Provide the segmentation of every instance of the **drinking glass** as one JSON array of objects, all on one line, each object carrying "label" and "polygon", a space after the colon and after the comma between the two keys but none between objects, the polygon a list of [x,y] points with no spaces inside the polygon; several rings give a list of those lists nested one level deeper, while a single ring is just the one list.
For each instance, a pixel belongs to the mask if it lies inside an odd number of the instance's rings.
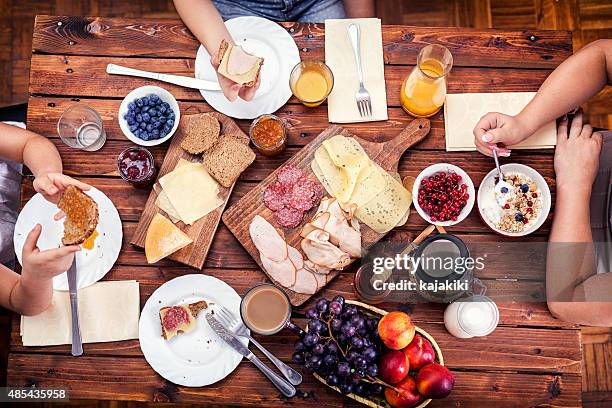
[{"label": "drinking glass", "polygon": [[68,146],[88,151],[94,151],[98,150],[104,145],[106,138],[102,120],[98,112],[86,105],[78,103],[67,108],[62,114],[57,125],[57,131],[62,141]]},{"label": "drinking glass", "polygon": [[332,71],[324,62],[316,60],[308,60],[298,63],[292,70],[289,81],[290,87],[293,93],[305,106],[312,107],[316,107],[325,101],[333,89],[334,79]]},{"label": "drinking glass", "polygon": [[417,60],[417,64],[413,69],[408,77],[404,81],[400,93],[400,98],[401,104],[404,110],[411,115],[417,117],[429,117],[438,112],[444,103],[446,96],[446,77],[452,68],[453,60],[452,55],[448,49],[442,46],[436,44],[432,44],[425,47],[420,51]]}]

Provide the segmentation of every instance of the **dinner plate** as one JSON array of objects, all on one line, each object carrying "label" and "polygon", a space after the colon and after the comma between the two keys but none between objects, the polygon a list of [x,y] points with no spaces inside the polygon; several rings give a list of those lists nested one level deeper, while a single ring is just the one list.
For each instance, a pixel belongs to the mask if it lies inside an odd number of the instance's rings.
[{"label": "dinner plate", "polygon": [[[99,218],[97,229],[98,235],[91,250],[83,249],[76,253],[77,277],[77,285],[79,289],[86,287],[102,279],[115,263],[120,251],[123,237],[121,220],[118,212],[111,200],[101,191],[93,187],[86,193],[98,204]],[[42,225],[42,232],[38,242],[38,247],[42,250],[61,247],[61,240],[64,231],[63,220],[54,220],[53,217],[59,210],[56,205],[47,201],[39,192],[31,198],[21,211],[15,226],[14,235],[14,247],[18,261],[22,264],[22,252],[25,238],[38,222]],[[67,274],[65,272],[53,278],[53,289],[58,290],[68,290]]]},{"label": "dinner plate", "polygon": [[[232,103],[219,91],[200,90],[201,94],[214,109],[231,117],[241,119],[252,119],[264,114],[272,113],[281,107],[288,101],[292,94],[289,84],[289,76],[294,66],[300,62],[299,49],[291,36],[281,25],[260,17],[246,16],[228,20],[224,23],[235,42],[247,51],[265,59],[260,72],[260,85],[254,98],[248,102],[239,98]],[[217,81],[216,72],[210,62],[210,55],[204,47],[200,46],[198,50],[195,65],[195,74],[197,78]]]},{"label": "dinner plate", "polygon": [[[234,289],[224,282],[211,276],[200,274],[191,274],[178,277],[165,283],[152,293],[142,310],[139,325],[139,339],[141,349],[148,363],[159,375],[175,384],[192,387],[200,387],[212,384],[224,378],[235,370],[242,359],[242,355],[235,351],[219,338],[206,321],[205,316],[207,309],[201,311],[197,318],[197,326],[193,331],[179,335],[169,340],[163,339],[159,314],[161,307],[193,303],[204,299],[214,311],[215,304],[222,305],[236,316],[240,316],[239,311],[241,299]],[[239,338],[244,345],[248,347],[248,338]]]}]

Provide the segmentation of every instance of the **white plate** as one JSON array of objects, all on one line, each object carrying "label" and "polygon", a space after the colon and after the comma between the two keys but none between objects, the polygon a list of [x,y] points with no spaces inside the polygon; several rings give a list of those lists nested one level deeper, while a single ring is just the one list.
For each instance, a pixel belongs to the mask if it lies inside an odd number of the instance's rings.
[{"label": "white plate", "polygon": [[[90,250],[83,249],[76,254],[77,276],[77,285],[79,289],[86,287],[102,279],[115,263],[119,254],[122,243],[122,225],[118,212],[111,200],[101,191],[93,187],[85,193],[92,197],[98,205],[99,215],[99,221],[96,229],[99,235],[95,240],[94,248]],[[28,234],[37,223],[42,224],[42,232],[38,242],[38,247],[42,250],[61,247],[61,240],[64,231],[63,220],[54,220],[53,217],[59,210],[55,204],[49,202],[40,194],[36,194],[26,204],[19,215],[14,232],[14,247],[18,261],[22,264],[22,252],[25,239]],[[53,286],[55,290],[68,290],[67,274],[63,273],[53,278]]]},{"label": "white plate", "polygon": [[[168,91],[161,87],[148,85],[140,87],[133,90],[124,98],[119,108],[118,117],[119,124],[122,131],[127,138],[134,143],[143,146],[155,146],[163,143],[171,138],[178,128],[180,119],[180,108],[174,96]],[[139,98],[150,95],[151,94],[157,94],[163,102],[167,102],[175,113],[174,125],[169,133],[163,138],[145,141],[137,137],[130,131],[129,126],[124,118],[128,111],[128,104]]]},{"label": "white plate", "polygon": [[[300,62],[299,51],[295,42],[289,33],[278,24],[266,19],[258,17],[247,16],[234,18],[225,22],[227,28],[235,42],[248,52],[264,58],[264,62],[260,73],[261,79],[260,86],[255,96],[251,101],[247,102],[239,98],[232,103],[219,91],[200,90],[201,94],[214,109],[231,117],[241,119],[252,119],[264,114],[273,113],[287,102],[292,94],[289,84],[289,78],[292,68]],[[197,78],[217,81],[216,72],[210,62],[210,55],[203,46],[199,46],[195,64],[195,74]]]},{"label": "white plate", "polygon": [[508,163],[500,166],[503,173],[515,173],[522,174],[532,179],[541,191],[542,199],[542,208],[537,220],[527,228],[520,232],[509,232],[498,229],[492,224],[484,213],[483,204],[485,194],[492,194],[495,187],[495,178],[498,174],[496,169],[491,170],[483,179],[478,191],[478,209],[481,217],[486,224],[494,231],[502,235],[510,237],[519,237],[528,235],[534,232],[541,227],[546,220],[549,214],[551,206],[551,194],[548,185],[543,177],[534,169],[528,166],[516,163]]},{"label": "white plate", "polygon": [[[234,289],[219,279],[204,274],[192,274],[178,277],[160,286],[147,301],[141,313],[139,325],[139,336],[140,346],[147,361],[154,370],[164,378],[176,384],[191,387],[200,387],[212,384],[224,378],[236,369],[243,356],[232,349],[218,337],[206,321],[205,316],[207,309],[201,311],[198,316],[196,329],[191,332],[179,335],[168,341],[163,339],[159,315],[159,308],[204,300],[212,307],[211,303],[221,304],[238,317],[241,299]],[[243,344],[248,347],[248,339],[241,338]]]}]

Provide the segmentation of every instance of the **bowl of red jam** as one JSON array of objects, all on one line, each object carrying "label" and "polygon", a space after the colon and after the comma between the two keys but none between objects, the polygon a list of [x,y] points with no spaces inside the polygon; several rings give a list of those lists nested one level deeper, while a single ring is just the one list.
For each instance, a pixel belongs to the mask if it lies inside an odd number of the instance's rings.
[{"label": "bowl of red jam", "polygon": [[121,177],[128,182],[138,187],[142,187],[150,185],[154,182],[157,173],[153,156],[147,149],[140,147],[130,147],[123,150],[119,155],[117,161],[118,170]]},{"label": "bowl of red jam", "polygon": [[250,139],[257,151],[266,156],[275,156],[283,152],[287,144],[287,131],[283,120],[274,115],[266,114],[257,118],[252,124],[250,128]]}]

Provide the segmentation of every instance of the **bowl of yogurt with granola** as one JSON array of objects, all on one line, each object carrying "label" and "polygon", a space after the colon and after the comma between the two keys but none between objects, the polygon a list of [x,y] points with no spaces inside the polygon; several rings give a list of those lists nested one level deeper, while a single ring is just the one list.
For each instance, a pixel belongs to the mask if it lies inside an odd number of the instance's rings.
[{"label": "bowl of yogurt with granola", "polygon": [[548,185],[543,177],[531,167],[515,163],[502,165],[501,169],[505,179],[505,183],[499,183],[499,177],[495,169],[488,173],[483,180],[478,191],[477,199],[480,215],[487,225],[496,232],[503,235],[515,237],[528,235],[540,228],[547,218],[551,207],[551,197]]}]

